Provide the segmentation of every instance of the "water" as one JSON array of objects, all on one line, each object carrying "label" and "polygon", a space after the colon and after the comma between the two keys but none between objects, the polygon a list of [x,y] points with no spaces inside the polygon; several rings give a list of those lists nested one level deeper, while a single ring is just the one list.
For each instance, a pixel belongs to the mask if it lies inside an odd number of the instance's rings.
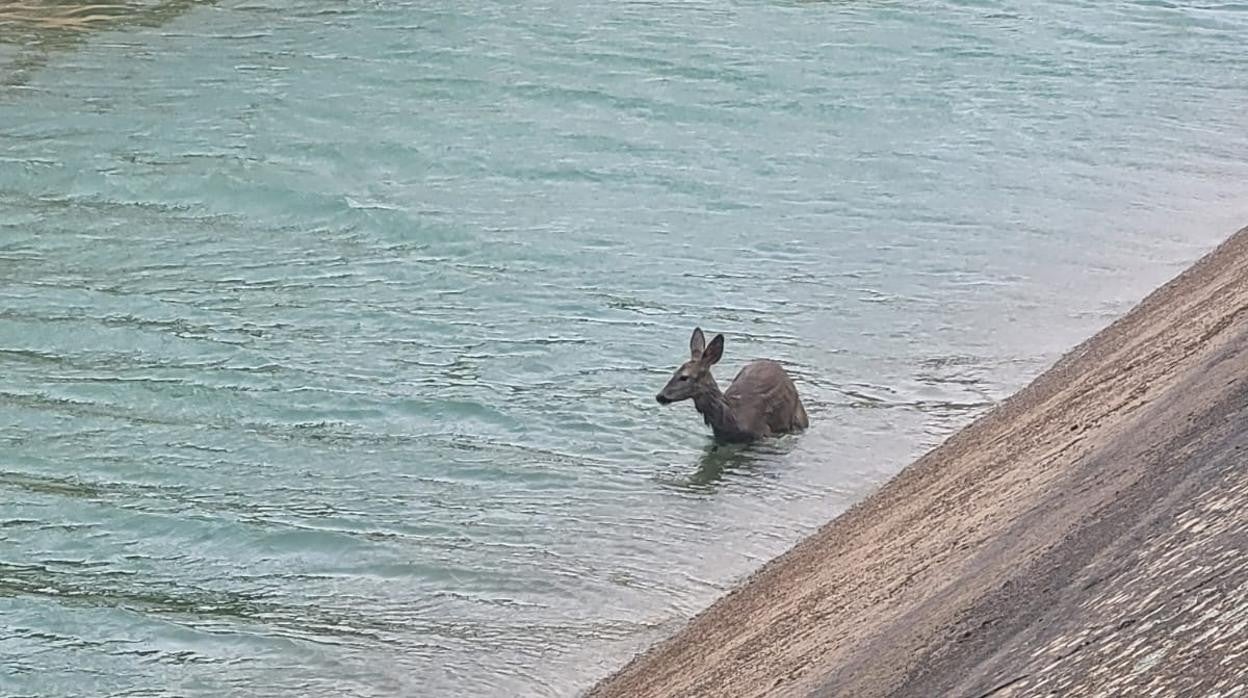
[{"label": "water", "polygon": [[[241,0],[132,4],[83,9],[0,3],[0,654],[0,695],[569,695],[587,686],[1017,387],[1245,221],[1248,156],[1247,4],[1139,2],[361,2]],[[750,356],[774,356],[792,367],[814,422],[809,433],[745,451],[714,451],[694,410],[652,402],[697,324],[729,336],[721,381]]]}]

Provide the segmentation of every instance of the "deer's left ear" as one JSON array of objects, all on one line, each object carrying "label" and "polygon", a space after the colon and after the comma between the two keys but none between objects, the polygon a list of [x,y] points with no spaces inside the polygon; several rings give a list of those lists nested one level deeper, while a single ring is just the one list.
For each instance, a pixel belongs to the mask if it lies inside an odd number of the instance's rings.
[{"label": "deer's left ear", "polygon": [[709,367],[717,363],[722,357],[724,346],[724,335],[718,334],[708,345],[702,355],[701,362],[704,366]]},{"label": "deer's left ear", "polygon": [[691,336],[690,343],[691,359],[698,360],[701,356],[706,346],[706,342],[704,334],[700,327],[696,327]]}]

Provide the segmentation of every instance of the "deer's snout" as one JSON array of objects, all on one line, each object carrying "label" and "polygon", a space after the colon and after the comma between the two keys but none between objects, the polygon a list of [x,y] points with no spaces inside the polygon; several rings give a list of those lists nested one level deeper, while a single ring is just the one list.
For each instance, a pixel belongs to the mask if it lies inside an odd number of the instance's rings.
[{"label": "deer's snout", "polygon": [[662,405],[671,404],[669,403],[674,402],[669,398],[666,397],[662,392],[656,395],[656,402]]}]

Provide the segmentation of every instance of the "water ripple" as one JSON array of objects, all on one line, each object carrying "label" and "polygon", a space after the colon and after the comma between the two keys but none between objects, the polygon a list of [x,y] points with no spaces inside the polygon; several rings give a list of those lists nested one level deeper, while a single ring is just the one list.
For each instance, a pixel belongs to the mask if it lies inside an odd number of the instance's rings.
[{"label": "water ripple", "polygon": [[[0,493],[0,604],[3,695],[569,695],[617,665],[1008,393],[1237,225],[1248,158],[1243,3],[844,3],[810,2],[485,4],[137,1],[99,5],[0,3]],[[701,420],[686,404],[660,409],[652,397],[681,361],[693,324],[729,336],[721,380],[755,355],[780,359],[796,378],[815,425],[807,434],[745,449],[711,447]]]}]

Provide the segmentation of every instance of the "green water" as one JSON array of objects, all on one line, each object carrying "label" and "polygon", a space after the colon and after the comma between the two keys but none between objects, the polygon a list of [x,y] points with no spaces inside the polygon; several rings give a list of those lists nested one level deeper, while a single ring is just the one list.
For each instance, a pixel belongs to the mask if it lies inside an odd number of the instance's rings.
[{"label": "green water", "polygon": [[[571,695],[621,663],[1031,377],[1248,219],[1248,4],[1140,2],[372,2],[243,0],[122,5],[75,29],[0,15],[0,693],[7,696],[202,695]],[[710,450],[706,427],[687,404],[661,408],[652,401],[697,325],[729,335],[721,381],[751,356],[780,358],[793,371],[814,423],[808,433],[741,452]]]}]

